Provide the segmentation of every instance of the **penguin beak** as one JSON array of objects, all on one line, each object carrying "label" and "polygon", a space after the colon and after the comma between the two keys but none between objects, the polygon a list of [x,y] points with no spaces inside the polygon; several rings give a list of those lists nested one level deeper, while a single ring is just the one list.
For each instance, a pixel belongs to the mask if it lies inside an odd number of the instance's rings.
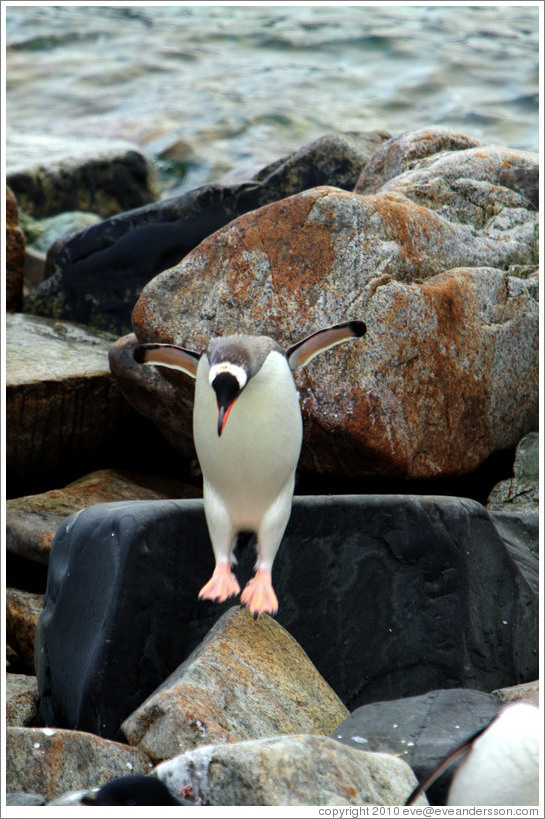
[{"label": "penguin beak", "polygon": [[230,411],[234,403],[234,401],[227,407],[218,405],[218,417],[217,426],[218,436],[220,436],[223,430],[228,417]]},{"label": "penguin beak", "polygon": [[239,382],[235,376],[230,373],[224,372],[216,376],[212,382],[212,386],[216,394],[218,412],[217,425],[218,436],[221,436],[230,412],[236,399],[240,393],[241,389]]}]

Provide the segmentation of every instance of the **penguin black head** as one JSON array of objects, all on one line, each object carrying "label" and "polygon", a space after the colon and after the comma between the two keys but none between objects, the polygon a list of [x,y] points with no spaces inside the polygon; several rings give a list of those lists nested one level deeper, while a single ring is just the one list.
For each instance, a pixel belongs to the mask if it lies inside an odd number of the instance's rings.
[{"label": "penguin black head", "polygon": [[169,806],[191,804],[176,798],[162,781],[152,776],[133,775],[116,779],[106,784],[95,793],[91,793],[84,796],[80,800],[83,804],[101,806],[136,806],[140,805],[157,806]]},{"label": "penguin black head", "polygon": [[217,428],[219,437],[222,432],[230,411],[235,401],[240,394],[245,385],[246,381],[244,378],[244,383],[234,374],[228,370],[224,370],[215,375],[211,381],[211,385],[216,394],[218,413],[218,423]]}]

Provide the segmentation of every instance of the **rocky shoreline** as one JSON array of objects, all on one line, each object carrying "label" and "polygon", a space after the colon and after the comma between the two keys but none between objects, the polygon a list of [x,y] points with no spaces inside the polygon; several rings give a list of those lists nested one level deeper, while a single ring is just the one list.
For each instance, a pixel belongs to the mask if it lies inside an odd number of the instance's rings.
[{"label": "rocky shoreline", "polygon": [[[126,774],[158,777],[187,805],[402,805],[420,779],[451,749],[492,720],[505,701],[535,697],[538,687],[538,156],[480,142],[467,135],[435,127],[393,136],[382,132],[331,134],[272,164],[244,183],[209,186],[160,202],[150,162],[124,144],[110,156],[85,155],[47,168],[20,169],[7,179],[7,645],[7,804],[79,804],[84,793]],[[137,343],[161,340],[199,349],[213,335],[237,332],[268,333],[285,346],[313,330],[348,318],[364,318],[369,330],[360,349],[333,350],[297,376],[304,422],[304,441],[292,515],[273,570],[281,610],[254,620],[233,600],[221,605],[196,600],[213,564],[191,431],[193,384],[135,366],[131,352]],[[244,581],[251,571],[255,553],[250,536],[240,538],[238,574]],[[429,805],[446,804],[451,770],[428,790]]]}]

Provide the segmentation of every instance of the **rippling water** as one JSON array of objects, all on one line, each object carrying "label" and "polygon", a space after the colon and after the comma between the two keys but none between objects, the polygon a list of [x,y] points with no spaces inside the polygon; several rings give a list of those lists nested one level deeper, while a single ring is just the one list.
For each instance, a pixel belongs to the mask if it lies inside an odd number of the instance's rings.
[{"label": "rippling water", "polygon": [[92,136],[129,139],[143,147],[163,167],[165,183],[173,192],[222,178],[229,171],[261,166],[331,131],[384,129],[392,133],[437,123],[510,147],[538,150],[538,8],[509,6],[284,6],[131,5],[124,7],[10,7],[6,8],[8,169],[16,157],[18,139],[48,138]]}]

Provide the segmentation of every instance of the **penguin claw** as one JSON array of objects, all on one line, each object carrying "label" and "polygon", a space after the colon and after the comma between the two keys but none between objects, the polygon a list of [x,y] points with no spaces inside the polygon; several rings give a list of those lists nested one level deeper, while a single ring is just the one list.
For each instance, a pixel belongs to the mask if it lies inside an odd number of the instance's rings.
[{"label": "penguin claw", "polygon": [[278,610],[278,601],[271,582],[271,571],[268,569],[258,569],[254,577],[248,582],[243,591],[240,598],[241,604],[247,607],[255,620],[259,614],[267,613],[274,617]]},{"label": "penguin claw", "polygon": [[198,598],[214,601],[221,603],[233,596],[237,596],[240,592],[240,587],[237,580],[228,563],[223,562],[216,565],[212,577],[199,592]]}]

